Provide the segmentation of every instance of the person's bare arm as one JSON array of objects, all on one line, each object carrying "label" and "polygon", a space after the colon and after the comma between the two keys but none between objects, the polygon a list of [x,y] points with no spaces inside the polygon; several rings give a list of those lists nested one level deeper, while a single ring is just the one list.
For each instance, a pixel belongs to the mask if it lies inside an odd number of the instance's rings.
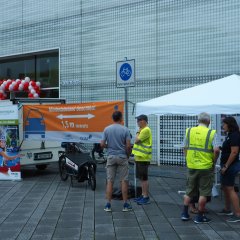
[{"label": "person's bare arm", "polygon": [[135,143],[140,143],[141,141],[138,136],[139,136],[139,132],[136,136],[135,141]]},{"label": "person's bare arm", "polygon": [[13,160],[19,157],[21,157],[21,155],[20,154],[13,156],[9,156],[4,152],[2,151],[0,154],[2,155],[5,160],[10,161],[8,160]]},{"label": "person's bare arm", "polygon": [[100,145],[102,149],[105,148],[107,148],[107,145],[104,140],[101,140]]},{"label": "person's bare arm", "polygon": [[213,162],[214,160],[214,165],[216,163],[220,153],[220,148],[219,147],[215,147],[213,151],[214,151],[214,157]]},{"label": "person's bare arm", "polygon": [[227,161],[224,165],[222,169],[221,168],[221,172],[223,175],[234,160],[238,153],[239,149],[239,147],[237,146],[232,146],[231,148],[231,152],[229,157]]},{"label": "person's bare arm", "polygon": [[126,153],[128,157],[130,156],[131,152],[131,143],[129,138],[127,141],[126,139]]}]

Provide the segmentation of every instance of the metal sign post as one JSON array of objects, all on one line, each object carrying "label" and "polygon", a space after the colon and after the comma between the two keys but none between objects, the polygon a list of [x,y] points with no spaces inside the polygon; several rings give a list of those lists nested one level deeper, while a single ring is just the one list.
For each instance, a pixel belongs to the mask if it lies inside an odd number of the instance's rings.
[{"label": "metal sign post", "polygon": [[125,94],[125,101],[124,99],[125,103],[125,126],[128,127],[128,88],[126,87],[124,88]]},{"label": "metal sign post", "polygon": [[[135,85],[135,59],[127,60],[127,58],[126,56],[124,61],[122,61],[116,62],[116,87],[123,88],[124,88],[125,98],[124,103],[125,101],[125,126],[128,127],[128,87],[134,87]],[[136,188],[137,188],[135,168],[137,168],[136,167],[134,163],[134,172],[135,198],[137,193]]]}]

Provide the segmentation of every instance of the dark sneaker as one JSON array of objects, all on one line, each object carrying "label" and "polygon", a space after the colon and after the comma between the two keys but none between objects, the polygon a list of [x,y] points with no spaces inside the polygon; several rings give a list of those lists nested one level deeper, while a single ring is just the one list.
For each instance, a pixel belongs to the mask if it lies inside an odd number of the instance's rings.
[{"label": "dark sneaker", "polygon": [[184,221],[188,221],[190,218],[189,214],[184,212],[181,214],[181,220]]},{"label": "dark sneaker", "polygon": [[150,198],[148,197],[142,197],[138,202],[137,200],[137,204],[140,205],[145,205],[150,204]]},{"label": "dark sneaker", "polygon": [[201,223],[210,223],[211,221],[212,220],[208,218],[204,215],[200,216],[201,215],[197,215],[194,220],[194,223],[198,224]]},{"label": "dark sneaker", "polygon": [[133,210],[131,205],[128,203],[124,203],[122,211],[125,212],[132,211]]},{"label": "dark sneaker", "polygon": [[109,203],[108,202],[105,206],[104,211],[109,212],[113,211],[111,209],[111,204]]},{"label": "dark sneaker", "polygon": [[143,198],[142,194],[140,197],[136,198],[134,198],[134,202],[138,202],[139,201]]},{"label": "dark sneaker", "polygon": [[220,215],[231,216],[233,215],[233,212],[230,210],[222,209],[221,211],[216,214]]},{"label": "dark sneaker", "polygon": [[232,215],[234,216],[232,216],[228,219],[226,221],[230,223],[240,222],[240,216]]}]

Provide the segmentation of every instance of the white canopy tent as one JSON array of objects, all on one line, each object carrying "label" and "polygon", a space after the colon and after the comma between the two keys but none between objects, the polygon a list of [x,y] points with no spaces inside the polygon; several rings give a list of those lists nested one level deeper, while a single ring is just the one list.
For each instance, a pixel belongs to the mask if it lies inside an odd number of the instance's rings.
[{"label": "white canopy tent", "polygon": [[[197,115],[202,112],[206,112],[210,114],[235,114],[240,112],[240,76],[236,75],[232,75],[227,77],[189,88],[169,94],[156,98],[147,101],[141,102],[136,104],[136,116],[139,116],[140,114],[151,115],[158,115],[158,132],[160,131],[159,126],[159,115],[168,115],[172,114],[181,115]],[[158,166],[160,163],[160,144],[159,133],[158,135],[158,142],[157,146],[158,156]]]}]

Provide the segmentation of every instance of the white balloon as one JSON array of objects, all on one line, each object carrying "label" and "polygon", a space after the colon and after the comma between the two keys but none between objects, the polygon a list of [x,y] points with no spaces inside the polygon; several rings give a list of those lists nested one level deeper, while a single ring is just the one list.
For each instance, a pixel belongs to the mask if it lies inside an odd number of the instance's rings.
[{"label": "white balloon", "polygon": [[24,84],[24,83],[27,81],[23,80],[20,82]]},{"label": "white balloon", "polygon": [[20,84],[18,89],[20,90],[18,91],[22,91],[24,89],[24,85],[22,83]]},{"label": "white balloon", "polygon": [[9,91],[13,91],[14,86],[11,84],[9,87]]},{"label": "white balloon", "polygon": [[33,94],[34,98],[38,98],[40,96],[36,93]]},{"label": "white balloon", "polygon": [[29,77],[25,77],[25,81],[28,82],[30,81],[30,78]]},{"label": "white balloon", "polygon": [[16,82],[22,81],[20,79],[16,79]]},{"label": "white balloon", "polygon": [[28,87],[28,88],[30,92],[32,88],[33,90],[33,88],[30,84]]},{"label": "white balloon", "polygon": [[41,85],[42,84],[38,81],[37,80],[36,85],[40,87]]},{"label": "white balloon", "polygon": [[9,79],[8,78],[7,82],[11,82],[13,80]]},{"label": "white balloon", "polygon": [[35,94],[37,92],[33,89],[32,88],[30,92],[33,94]]}]

